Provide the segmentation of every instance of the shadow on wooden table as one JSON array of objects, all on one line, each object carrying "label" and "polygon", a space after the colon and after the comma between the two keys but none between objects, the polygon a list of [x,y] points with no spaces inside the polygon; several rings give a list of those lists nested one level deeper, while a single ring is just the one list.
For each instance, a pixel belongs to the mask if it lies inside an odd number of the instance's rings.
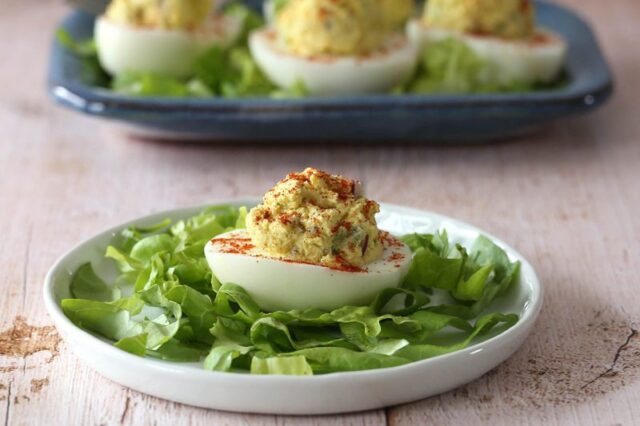
[{"label": "shadow on wooden table", "polygon": [[[247,140],[212,141],[208,140],[172,139],[161,139],[137,136],[129,134],[119,126],[108,126],[109,132],[113,132],[113,139],[119,139],[136,144],[142,144],[152,149],[192,149],[213,153],[228,150],[269,152],[274,150],[291,151],[303,150],[324,151],[357,150],[363,152],[372,152],[384,150],[410,150],[426,152],[451,152],[466,151],[482,153],[487,151],[516,149],[537,150],[553,150],[565,147],[573,150],[577,148],[586,149],[594,146],[597,142],[594,133],[593,119],[597,118],[597,114],[588,114],[562,120],[518,136],[488,141],[482,143],[413,141],[379,141],[375,142],[359,141],[280,141],[258,142]],[[607,120],[596,120],[601,123]],[[603,111],[609,111],[606,106]]]},{"label": "shadow on wooden table", "polygon": [[526,418],[531,421],[544,423],[554,419],[562,423],[562,412],[583,408],[588,410],[595,409],[598,403],[607,404],[606,398],[622,387],[636,384],[640,376],[640,340],[638,336],[639,318],[631,318],[624,312],[602,302],[588,294],[579,295],[572,299],[558,297],[559,289],[551,286],[563,286],[562,281],[542,278],[549,290],[541,316],[527,342],[512,358],[478,380],[448,393],[425,400],[389,409],[389,418],[406,421],[410,417],[428,419],[428,413],[437,413],[432,417],[442,419],[444,410],[452,422],[461,421],[479,413],[482,421]]},{"label": "shadow on wooden table", "polygon": [[153,144],[163,144],[181,146],[196,146],[207,149],[234,148],[244,149],[265,148],[277,148],[281,149],[314,147],[328,149],[344,147],[358,147],[366,149],[377,148],[414,147],[445,149],[449,148],[472,147],[480,149],[503,144],[516,143],[533,139],[547,139],[546,135],[551,132],[552,126],[535,129],[515,136],[504,137],[482,141],[442,141],[424,140],[417,136],[415,140],[410,141],[404,140],[385,140],[375,141],[355,140],[351,141],[323,139],[308,141],[289,141],[275,140],[258,142],[250,140],[229,138],[229,140],[219,139],[212,140],[208,139],[179,138],[170,136],[166,138],[145,136],[127,133],[126,128],[121,128],[116,125],[114,128],[122,138],[127,138],[131,140]]}]

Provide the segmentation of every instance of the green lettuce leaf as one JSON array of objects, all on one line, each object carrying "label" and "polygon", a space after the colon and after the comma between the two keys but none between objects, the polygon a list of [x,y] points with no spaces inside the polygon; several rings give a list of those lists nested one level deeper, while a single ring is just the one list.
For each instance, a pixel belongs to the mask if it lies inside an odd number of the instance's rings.
[{"label": "green lettuce leaf", "polygon": [[260,317],[260,310],[258,306],[243,288],[234,284],[223,284],[217,291],[217,295],[214,302],[216,312],[220,315],[240,320],[247,324],[251,324]]},{"label": "green lettuce leaf", "polygon": [[280,357],[303,356],[311,367],[314,374],[324,374],[328,373],[354,371],[393,367],[408,363],[409,359],[393,355],[392,356],[371,352],[360,352],[338,347],[325,347],[321,348],[311,348],[293,352]]},{"label": "green lettuce leaf", "polygon": [[114,286],[109,286],[101,278],[97,276],[91,264],[87,263],[77,269],[72,279],[70,286],[70,291],[74,298],[79,299],[85,299],[106,302],[110,302],[119,299],[121,295],[121,290]]},{"label": "green lettuce leaf", "polygon": [[235,284],[218,282],[209,270],[204,253],[205,244],[218,234],[245,226],[247,209],[228,206],[213,206],[192,217],[173,223],[166,221],[145,228],[131,227],[124,230],[107,249],[105,256],[113,261],[120,273],[113,283],[106,283],[87,263],[78,268],[71,282],[72,298],[61,302],[64,313],[78,326],[113,341],[115,346],[132,354],[177,362],[202,362],[205,370],[262,374],[318,374],[392,367],[458,350],[502,332],[517,322],[517,315],[491,312],[494,301],[505,296],[518,277],[519,263],[510,261],[504,250],[485,237],[478,237],[469,250],[458,244],[451,244],[446,233],[406,235],[403,239],[415,253],[409,275],[401,287],[382,290],[368,306],[346,306],[329,312],[318,310],[264,312],[243,288]]},{"label": "green lettuce leaf", "polygon": [[[474,339],[483,334],[487,334],[491,331],[498,332],[503,331],[514,325],[518,320],[518,315],[494,313],[483,317],[478,320],[475,325],[472,332],[462,341],[449,345],[424,344],[410,345],[404,347],[395,353],[396,356],[405,358],[411,361],[416,361],[441,355],[463,349],[469,346]],[[500,326],[500,330],[496,331],[495,326]]]},{"label": "green lettuce leaf", "polygon": [[204,369],[212,371],[230,371],[232,367],[232,363],[238,358],[249,353],[252,348],[233,344],[228,345],[214,346],[204,361]]},{"label": "green lettuce leaf", "polygon": [[475,318],[493,302],[495,298],[505,294],[513,283],[517,281],[521,262],[511,262],[503,249],[484,236],[479,236],[473,244],[469,254],[461,245],[450,246],[447,236],[445,232],[434,235],[408,235],[401,239],[414,251],[414,258],[405,282],[405,286],[446,290],[456,303],[431,306],[428,309],[442,313],[469,319]]},{"label": "green lettuce leaf", "polygon": [[207,353],[207,349],[202,345],[194,343],[186,343],[171,339],[156,350],[147,350],[147,355],[156,358],[169,361],[178,362],[199,362]]},{"label": "green lettuce leaf", "polygon": [[107,72],[101,66],[98,59],[97,49],[95,41],[91,39],[79,41],[74,39],[66,29],[60,28],[56,33],[56,40],[71,54],[78,58],[81,63],[81,77],[84,82],[88,84],[100,87],[108,87],[110,82],[110,78]]},{"label": "green lettuce leaf", "polygon": [[153,225],[145,227],[130,226],[121,233],[121,240],[119,244],[123,250],[130,251],[133,245],[145,237],[145,236],[159,232],[167,228],[171,225],[171,219],[165,219],[163,221]]},{"label": "green lettuce leaf", "polygon": [[409,235],[402,239],[414,252],[413,261],[405,281],[405,285],[412,287],[420,286],[451,291],[455,290],[459,281],[466,258],[465,254],[455,250],[449,250],[448,239],[446,233],[432,235]]},{"label": "green lettuce leaf", "polygon": [[311,367],[304,356],[289,356],[287,357],[272,357],[266,358],[254,357],[251,364],[251,373],[262,375],[268,374],[273,375],[313,375],[313,371]]},{"label": "green lettuce leaf", "polygon": [[242,28],[237,45],[246,45],[247,43],[248,35],[253,31],[263,27],[264,25],[264,21],[260,15],[241,2],[234,1],[224,5],[223,13],[236,19],[241,22]]},{"label": "green lettuce leaf", "polygon": [[111,88],[116,92],[124,95],[142,97],[206,97],[214,95],[207,87],[198,82],[190,80],[186,81],[171,77],[148,72],[127,71],[114,77],[111,83]]},{"label": "green lettuce leaf", "polygon": [[190,328],[193,334],[192,338],[194,338],[201,342],[211,344],[214,336],[209,331],[214,325],[217,319],[215,308],[209,297],[188,286],[177,285],[169,289],[165,294],[166,298],[174,302],[181,307],[182,311],[187,317],[189,321]]},{"label": "green lettuce leaf", "polygon": [[159,234],[146,237],[135,243],[130,252],[130,257],[147,264],[156,255],[168,252],[172,252],[175,248],[175,241],[170,235],[164,234]]},{"label": "green lettuce leaf", "polygon": [[114,340],[119,340],[128,337],[132,337],[142,332],[142,325],[131,319],[131,312],[118,306],[118,304],[81,299],[64,299],[61,303],[62,310],[68,318],[78,326],[102,335],[107,338]]},{"label": "green lettuce leaf", "polygon": [[423,50],[419,58],[418,68],[413,77],[406,83],[395,89],[396,94],[466,93],[525,93],[540,90],[551,90],[558,89],[566,84],[566,76],[554,82],[546,84],[529,84],[518,81],[513,81],[505,83],[496,79],[492,81],[490,76],[498,74],[469,47],[465,42],[452,38],[448,38],[431,44]]},{"label": "green lettuce leaf", "polygon": [[148,335],[145,333],[143,333],[138,335],[130,337],[126,337],[121,339],[113,344],[118,348],[135,355],[143,357],[147,354],[147,341]]},{"label": "green lettuce leaf", "polygon": [[[429,303],[430,299],[429,295],[422,289],[412,290],[405,288],[389,288],[381,291],[376,297],[370,306],[373,311],[377,313],[381,313],[383,312],[399,316],[408,315],[417,311]],[[389,307],[394,298],[396,298],[401,295],[403,302],[403,306],[396,309],[389,310]]]},{"label": "green lettuce leaf", "polygon": [[145,302],[147,307],[155,307],[160,309],[145,313],[146,320],[142,322],[144,332],[147,336],[147,347],[154,350],[157,349],[176,335],[180,326],[180,320],[182,317],[182,310],[181,305],[168,299],[163,293],[160,286],[156,285],[138,293],[141,299]]}]

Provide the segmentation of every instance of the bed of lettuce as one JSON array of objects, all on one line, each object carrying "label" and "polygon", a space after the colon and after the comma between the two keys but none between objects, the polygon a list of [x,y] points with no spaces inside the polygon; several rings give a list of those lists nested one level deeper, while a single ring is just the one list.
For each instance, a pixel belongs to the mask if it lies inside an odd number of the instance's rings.
[{"label": "bed of lettuce", "polygon": [[243,228],[247,209],[228,206],[213,206],[191,218],[173,223],[168,220],[148,228],[131,227],[123,231],[106,250],[105,256],[117,264],[119,275],[109,284],[96,274],[91,264],[83,264],[73,275],[70,287],[71,297],[60,302],[65,315],[79,327],[110,340],[117,347],[132,354],[179,362],[202,362],[205,370],[269,374],[309,375],[393,367],[463,349],[475,341],[496,335],[516,324],[518,316],[511,313],[490,312],[492,304],[507,293],[518,281],[520,263],[510,261],[504,251],[481,235],[469,250],[449,242],[445,231],[431,235],[415,234],[402,237],[415,253],[410,271],[401,287],[383,290],[368,306],[346,306],[330,312],[316,310],[263,312],[242,287],[231,283],[221,284],[212,274],[204,256],[204,246],[214,236],[233,229]]},{"label": "bed of lettuce", "polygon": [[[112,78],[101,67],[98,60],[96,45],[92,39],[80,41],[75,41],[66,30],[60,29],[57,34],[58,41],[82,61],[83,79],[87,84],[108,88],[123,95],[147,97],[215,97],[233,98],[250,97],[267,97],[283,99],[303,98],[310,95],[302,82],[286,90],[279,89],[269,81],[253,59],[247,45],[247,34],[264,25],[262,17],[241,3],[231,3],[224,8],[224,13],[232,15],[243,23],[243,30],[236,44],[227,49],[214,47],[203,54],[196,63],[194,77],[184,80],[151,73],[127,72]],[[477,77],[484,64],[462,41],[447,39],[432,45],[421,54],[415,74],[405,83],[393,89],[391,93],[396,95],[442,93],[524,93],[539,90],[552,90],[562,86],[567,82],[565,77],[549,85],[534,85],[515,82],[500,85],[487,83]]]},{"label": "bed of lettuce", "polygon": [[75,40],[66,29],[59,29],[56,35],[58,41],[72,54],[81,60],[82,72],[82,80],[88,84],[110,89],[123,95],[146,97],[210,97],[214,96],[230,98],[247,97],[297,98],[307,95],[306,89],[299,84],[287,90],[281,90],[272,84],[260,70],[250,54],[247,43],[248,34],[255,29],[262,27],[264,23],[261,17],[249,8],[239,3],[230,3],[223,10],[224,14],[232,15],[242,23],[242,29],[236,44],[227,49],[216,47],[209,49],[195,63],[195,74],[192,78],[185,80],[152,73],[129,71],[112,78],[101,66],[98,59],[97,47],[93,39]]}]

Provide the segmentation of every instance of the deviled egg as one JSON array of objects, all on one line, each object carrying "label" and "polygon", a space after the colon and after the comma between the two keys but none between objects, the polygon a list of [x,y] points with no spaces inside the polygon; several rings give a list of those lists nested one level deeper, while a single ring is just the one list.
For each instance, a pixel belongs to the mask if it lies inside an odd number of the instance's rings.
[{"label": "deviled egg", "polygon": [[194,63],[198,56],[211,47],[217,45],[223,47],[231,45],[240,35],[242,23],[232,17],[213,14],[214,4],[213,0],[113,0],[103,15],[97,18],[95,26],[95,38],[100,62],[103,68],[112,75],[117,75],[127,71],[150,72],[178,78],[189,77],[193,72]]},{"label": "deviled egg", "polygon": [[563,68],[567,52],[567,43],[561,36],[547,29],[536,27],[534,6],[530,0],[429,0],[426,4],[422,18],[413,20],[407,26],[408,37],[419,47],[428,49],[431,44],[447,39],[459,40],[466,44],[485,64],[480,71],[479,80],[485,83],[501,85],[520,84],[549,83],[557,79]]},{"label": "deviled egg", "polygon": [[[288,0],[285,4],[274,10],[273,25],[251,34],[249,42],[252,55],[265,74],[277,85],[286,89],[302,82],[310,94],[321,95],[360,94],[387,91],[411,76],[417,61],[417,51],[401,32],[393,31],[393,24],[385,22],[381,0]],[[391,21],[397,24],[397,17]]]},{"label": "deviled egg", "polygon": [[415,9],[415,0],[378,0],[380,5],[384,25],[391,30],[398,30],[403,29],[408,20],[413,16]]},{"label": "deviled egg", "polygon": [[412,251],[397,238],[377,228],[375,216],[379,209],[378,203],[360,196],[356,181],[309,168],[302,172],[290,174],[264,195],[263,203],[252,209],[246,219],[247,230],[234,231],[215,237],[205,246],[205,254],[212,272],[221,283],[234,283],[244,288],[264,310],[318,309],[331,310],[344,306],[368,304],[382,289],[399,286],[410,268]]}]

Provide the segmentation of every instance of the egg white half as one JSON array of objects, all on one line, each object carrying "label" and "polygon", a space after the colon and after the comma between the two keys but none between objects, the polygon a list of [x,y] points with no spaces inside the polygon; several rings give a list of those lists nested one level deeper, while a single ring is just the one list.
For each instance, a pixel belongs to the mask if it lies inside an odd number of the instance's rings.
[{"label": "egg white half", "polygon": [[508,40],[496,37],[472,35],[433,28],[425,27],[418,18],[407,24],[407,34],[410,40],[421,49],[444,39],[453,38],[462,41],[474,51],[478,57],[485,61],[488,65],[480,76],[480,80],[488,83],[509,84],[516,82],[526,84],[539,83],[548,83],[554,81],[563,69],[568,49],[566,41],[559,35],[547,29],[538,29],[531,41]]},{"label": "egg white half", "polygon": [[406,245],[388,234],[384,235],[384,252],[382,258],[365,266],[362,271],[355,272],[333,269],[325,266],[288,261],[264,256],[255,248],[237,249],[251,243],[247,231],[239,230],[218,236],[205,245],[205,254],[212,272],[221,283],[233,283],[241,286],[250,294],[262,309],[269,311],[315,308],[329,311],[344,306],[357,306],[370,303],[377,293],[384,289],[399,286],[408,272],[413,254]]},{"label": "egg white half", "polygon": [[172,77],[185,78],[192,75],[195,60],[207,49],[216,45],[226,47],[237,41],[243,25],[236,18],[225,16],[219,16],[213,17],[197,30],[191,31],[148,28],[123,25],[110,21],[106,16],[101,16],[96,21],[94,32],[100,62],[103,68],[112,75],[117,75],[127,71],[150,72]]},{"label": "egg white half", "polygon": [[403,82],[411,76],[417,63],[417,50],[402,34],[391,34],[380,49],[365,56],[330,57],[326,56],[307,58],[290,53],[279,41],[275,31],[270,28],[252,32],[249,41],[251,52],[258,65],[271,81],[281,88],[287,89],[302,81],[311,94],[321,96],[350,95],[384,92]]}]

